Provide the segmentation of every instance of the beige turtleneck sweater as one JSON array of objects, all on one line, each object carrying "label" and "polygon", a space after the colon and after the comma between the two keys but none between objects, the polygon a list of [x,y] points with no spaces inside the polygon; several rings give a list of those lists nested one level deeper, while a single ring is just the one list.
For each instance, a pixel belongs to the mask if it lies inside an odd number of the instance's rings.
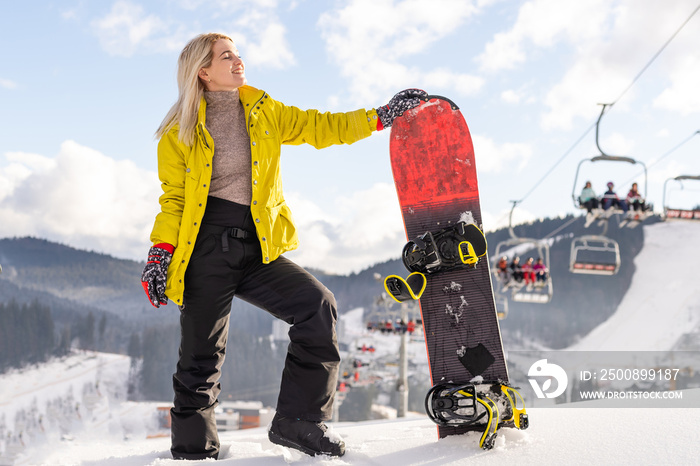
[{"label": "beige turtleneck sweater", "polygon": [[214,141],[214,152],[212,170],[212,177],[208,195],[245,205],[250,205],[252,195],[251,178],[252,180],[250,140],[246,130],[244,110],[240,102],[238,90],[231,91],[211,92],[205,91],[204,96],[207,103],[206,112],[206,127]]}]

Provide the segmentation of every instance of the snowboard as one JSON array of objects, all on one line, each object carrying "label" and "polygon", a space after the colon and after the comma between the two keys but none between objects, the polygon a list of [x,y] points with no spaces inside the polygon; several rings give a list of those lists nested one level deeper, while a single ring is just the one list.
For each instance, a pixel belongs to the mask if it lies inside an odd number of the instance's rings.
[{"label": "snowboard", "polygon": [[[390,138],[390,153],[393,176],[409,245],[436,234],[467,225],[482,236],[484,250],[476,265],[456,267],[425,274],[424,289],[419,299],[433,388],[426,399],[426,411],[437,424],[440,438],[472,431],[494,430],[499,426],[513,426],[514,394],[500,388],[499,382],[508,388],[509,378],[497,315],[483,233],[475,157],[469,129],[458,107],[449,99],[439,96],[430,96],[417,107],[407,111],[393,122]],[[460,403],[466,406],[463,411],[475,404],[481,394],[500,405],[502,409],[497,426],[485,426],[483,422],[466,422],[453,408],[440,411],[440,407]],[[472,407],[492,410],[484,405]],[[409,268],[404,250],[404,264]],[[470,388],[458,388],[467,383]]]}]

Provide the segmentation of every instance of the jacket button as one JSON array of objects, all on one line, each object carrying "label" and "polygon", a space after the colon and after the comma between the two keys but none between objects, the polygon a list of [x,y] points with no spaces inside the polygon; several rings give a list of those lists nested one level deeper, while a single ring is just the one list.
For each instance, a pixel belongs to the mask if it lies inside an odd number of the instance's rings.
[{"label": "jacket button", "polygon": [[269,257],[266,256],[265,259],[266,262],[269,262]]},{"label": "jacket button", "polygon": [[254,180],[253,183],[255,185],[257,185],[257,180]]},{"label": "jacket button", "polygon": [[267,135],[269,135],[269,131],[266,130],[265,133]]},{"label": "jacket button", "polygon": [[187,173],[190,173],[191,171],[190,167],[189,169],[188,167],[186,170]]},{"label": "jacket button", "polygon": [[255,166],[259,165],[258,164],[258,161],[254,161],[253,164]]},{"label": "jacket button", "polygon": [[255,146],[256,146],[256,142],[252,142],[252,145]]},{"label": "jacket button", "polygon": [[257,201],[253,201],[253,205],[257,205]]},{"label": "jacket button", "polygon": [[266,237],[264,237],[263,236],[262,241],[266,241]]},{"label": "jacket button", "polygon": [[256,223],[260,223],[260,219],[258,218],[256,218],[255,221]]}]

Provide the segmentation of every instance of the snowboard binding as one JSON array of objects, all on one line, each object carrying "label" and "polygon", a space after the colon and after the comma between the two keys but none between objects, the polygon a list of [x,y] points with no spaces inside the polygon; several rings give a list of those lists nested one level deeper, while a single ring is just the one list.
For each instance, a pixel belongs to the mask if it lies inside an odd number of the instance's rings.
[{"label": "snowboard binding", "polygon": [[403,250],[402,257],[404,265],[409,271],[432,274],[460,267],[475,268],[480,258],[485,255],[487,247],[484,234],[476,225],[460,222],[450,227],[434,232],[429,231],[407,243]]},{"label": "snowboard binding", "polygon": [[429,391],[425,400],[425,406],[427,414],[432,421],[441,426],[472,426],[485,427],[479,442],[480,449],[488,450],[494,447],[498,427],[515,427],[524,431],[529,425],[528,416],[525,409],[523,398],[515,388],[501,382],[460,384],[444,383],[433,386]]}]

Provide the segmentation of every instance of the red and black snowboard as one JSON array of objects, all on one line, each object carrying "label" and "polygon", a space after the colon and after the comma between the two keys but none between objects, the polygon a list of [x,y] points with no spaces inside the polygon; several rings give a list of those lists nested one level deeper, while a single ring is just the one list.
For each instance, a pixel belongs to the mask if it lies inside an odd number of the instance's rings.
[{"label": "red and black snowboard", "polygon": [[[430,392],[425,407],[438,426],[440,438],[465,432],[491,430],[493,438],[482,438],[483,448],[491,448],[497,426],[527,425],[527,416],[514,422],[513,414],[524,413],[524,409],[514,411],[514,393],[508,387],[509,380],[495,304],[487,256],[483,255],[475,266],[456,267],[425,274],[427,283],[420,299],[420,303],[432,383],[440,388]],[[475,157],[469,129],[457,105],[444,97],[430,96],[427,101],[396,119],[391,130],[390,154],[393,174],[409,244],[416,238],[451,229],[462,222],[483,235]],[[486,426],[487,418],[476,419],[478,411],[491,410],[502,411],[492,415],[498,425]],[[485,402],[476,400],[490,396],[496,406],[487,407]],[[487,249],[483,240],[483,253]]]}]

